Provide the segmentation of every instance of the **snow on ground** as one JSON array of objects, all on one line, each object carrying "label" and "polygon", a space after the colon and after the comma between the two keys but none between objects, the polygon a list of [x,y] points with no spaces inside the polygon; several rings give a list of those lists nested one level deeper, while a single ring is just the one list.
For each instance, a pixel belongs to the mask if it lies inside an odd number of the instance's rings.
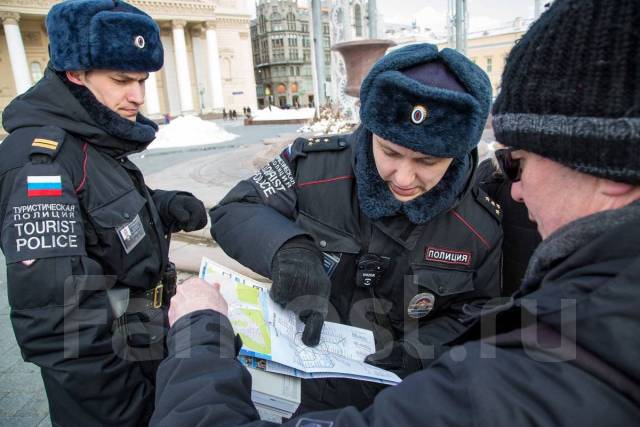
[{"label": "snow on ground", "polygon": [[354,130],[357,124],[349,121],[338,119],[323,119],[312,124],[303,126],[297,130],[301,133],[311,133],[317,136],[320,135],[330,135],[348,133]]},{"label": "snow on ground", "polygon": [[271,105],[271,111],[268,107],[257,111],[252,117],[253,121],[261,121],[284,120],[293,120],[306,119],[311,120],[315,113],[315,108],[281,109]]},{"label": "snow on ground", "polygon": [[161,125],[155,139],[147,149],[159,149],[213,144],[230,141],[239,136],[229,132],[211,121],[206,121],[194,116],[182,116],[172,120],[168,125]]}]

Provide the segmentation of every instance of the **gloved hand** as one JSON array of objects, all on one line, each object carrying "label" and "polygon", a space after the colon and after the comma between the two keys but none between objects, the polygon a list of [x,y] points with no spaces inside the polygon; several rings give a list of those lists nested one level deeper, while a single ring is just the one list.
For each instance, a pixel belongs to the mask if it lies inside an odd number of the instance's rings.
[{"label": "gloved hand", "polygon": [[370,355],[365,358],[365,363],[393,372],[403,379],[410,374],[422,369],[422,363],[415,355],[415,350],[407,343],[403,341],[394,341],[375,353]]},{"label": "gloved hand", "polygon": [[203,203],[198,199],[192,195],[180,194],[176,194],[171,200],[168,207],[169,214],[172,216],[179,230],[188,231],[186,232],[202,229],[207,223],[207,213]]},{"label": "gloved hand", "polygon": [[291,239],[283,244],[274,257],[272,264],[272,285],[270,291],[271,298],[280,305],[294,311],[305,325],[302,340],[305,345],[314,346],[319,343],[322,327],[328,311],[328,303],[331,285],[330,280],[323,267],[323,255],[310,238],[305,236],[299,236]]}]

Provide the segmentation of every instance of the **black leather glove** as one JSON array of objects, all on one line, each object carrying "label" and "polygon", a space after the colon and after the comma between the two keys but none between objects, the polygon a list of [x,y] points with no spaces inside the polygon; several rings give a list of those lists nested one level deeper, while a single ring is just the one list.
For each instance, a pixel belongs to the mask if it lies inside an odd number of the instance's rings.
[{"label": "black leather glove", "polygon": [[189,232],[201,229],[207,224],[207,213],[203,203],[198,199],[192,195],[180,194],[176,194],[171,200],[168,207],[169,214],[172,216],[178,229]]},{"label": "black leather glove", "polygon": [[331,284],[330,280],[323,267],[323,255],[310,238],[303,236],[299,236],[286,241],[277,252],[272,262],[272,285],[270,291],[271,298],[280,305],[295,312],[306,326],[301,339],[305,345],[316,346],[319,342],[324,321],[327,314]]},{"label": "black leather glove", "polygon": [[415,355],[415,350],[410,345],[403,341],[394,341],[380,350],[366,357],[364,362],[380,368],[393,372],[403,379],[410,374],[422,369],[422,363]]}]

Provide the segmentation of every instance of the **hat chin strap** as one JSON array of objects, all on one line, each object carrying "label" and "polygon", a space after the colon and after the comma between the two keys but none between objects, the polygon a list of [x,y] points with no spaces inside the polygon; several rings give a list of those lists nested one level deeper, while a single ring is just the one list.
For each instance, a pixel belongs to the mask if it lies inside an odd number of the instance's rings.
[{"label": "hat chin strap", "polygon": [[441,213],[453,208],[467,184],[472,170],[470,154],[461,159],[455,158],[442,178],[435,187],[418,197],[407,202],[401,202],[395,198],[387,185],[377,172],[372,147],[372,133],[362,126],[354,133],[355,141],[355,158],[354,171],[356,179],[357,193],[360,208],[367,217],[374,220],[399,214],[405,215],[413,224],[425,224]]}]

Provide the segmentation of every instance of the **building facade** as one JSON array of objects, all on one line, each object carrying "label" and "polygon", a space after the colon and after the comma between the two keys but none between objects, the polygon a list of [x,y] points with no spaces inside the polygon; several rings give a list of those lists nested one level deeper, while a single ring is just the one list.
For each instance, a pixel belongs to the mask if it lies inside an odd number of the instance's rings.
[{"label": "building facade", "polygon": [[[507,56],[515,44],[524,34],[534,20],[520,17],[493,28],[469,33],[467,39],[466,56],[483,69],[488,75],[491,81],[494,99],[500,90],[501,78]],[[386,28],[385,37],[395,41],[399,46],[421,42],[437,44],[440,50],[446,47],[455,48],[445,37],[439,37],[427,29],[421,29],[414,26],[405,26],[391,25]]]},{"label": "building facade", "polygon": [[[159,117],[167,113],[173,115],[218,113],[224,108],[238,110],[245,106],[257,106],[249,30],[250,19],[249,0],[129,0],[129,2],[147,12],[160,26],[165,59],[164,67],[157,72],[151,73],[146,85],[147,96],[144,111],[151,117]],[[0,0],[0,17],[2,24],[0,31],[0,110],[4,108],[17,94],[22,93],[41,78],[48,63],[48,41],[45,25],[45,17],[52,5],[60,0]]]},{"label": "building facade", "polygon": [[[315,105],[312,62],[311,10],[298,5],[296,0],[259,0],[256,7],[256,19],[251,22],[251,37],[258,108],[274,105],[285,108],[298,106],[305,107]],[[330,88],[331,64],[331,44],[329,14],[329,9],[322,6],[322,32],[325,63],[326,86]]]}]

